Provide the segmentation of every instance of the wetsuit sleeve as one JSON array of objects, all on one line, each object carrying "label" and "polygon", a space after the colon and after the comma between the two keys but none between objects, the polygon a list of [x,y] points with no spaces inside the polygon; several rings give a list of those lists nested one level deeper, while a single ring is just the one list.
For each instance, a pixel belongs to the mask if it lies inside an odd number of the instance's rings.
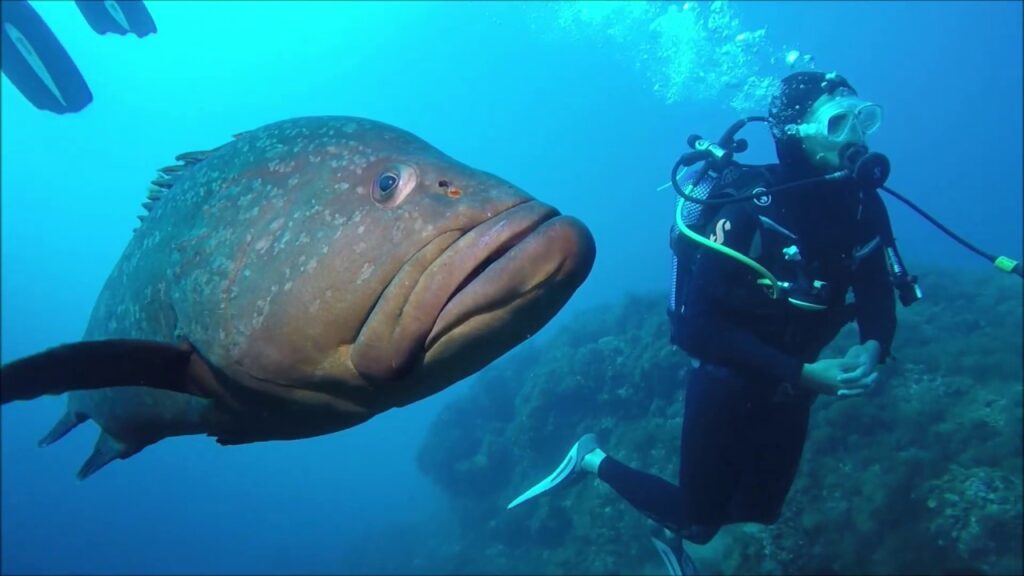
[{"label": "wetsuit sleeve", "polygon": [[[707,248],[702,248],[694,267],[682,325],[678,327],[681,347],[693,356],[702,360],[754,369],[771,374],[779,381],[796,384],[799,380],[803,364],[801,360],[785,353],[766,343],[731,319],[727,311],[736,304],[730,300],[741,284],[754,282],[748,267],[732,258]],[[734,203],[723,209],[713,221],[709,233],[716,241],[743,254],[747,254],[757,228],[755,217],[750,211]]]},{"label": "wetsuit sleeve", "polygon": [[[879,244],[870,254],[866,255],[857,268],[853,280],[852,287],[854,294],[857,320],[861,343],[875,339],[881,346],[881,363],[889,356],[897,325],[895,292],[891,280],[883,247]],[[870,206],[877,216],[874,221],[881,221],[881,215],[876,211],[885,209],[880,197],[875,193]]]}]

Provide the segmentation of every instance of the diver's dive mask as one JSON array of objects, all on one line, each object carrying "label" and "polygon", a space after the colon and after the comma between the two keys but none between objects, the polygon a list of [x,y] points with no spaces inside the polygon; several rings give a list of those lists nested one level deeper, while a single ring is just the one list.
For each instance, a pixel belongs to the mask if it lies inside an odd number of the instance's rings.
[{"label": "diver's dive mask", "polygon": [[882,121],[882,109],[880,105],[863,100],[846,91],[840,90],[847,93],[821,106],[805,123],[789,125],[785,129],[787,133],[802,137],[817,136],[834,142],[863,141],[865,137],[878,129]]}]

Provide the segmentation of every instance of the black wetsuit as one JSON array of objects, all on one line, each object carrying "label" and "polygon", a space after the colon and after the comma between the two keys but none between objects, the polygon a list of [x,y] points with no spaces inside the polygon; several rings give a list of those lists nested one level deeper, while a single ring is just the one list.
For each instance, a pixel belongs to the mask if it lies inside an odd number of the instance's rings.
[{"label": "black wetsuit", "polygon": [[[860,190],[850,184],[833,182],[807,191],[778,194],[765,207],[750,201],[725,205],[710,220],[705,236],[752,257],[779,278],[796,284],[795,299],[829,306],[823,310],[804,310],[784,298],[771,299],[764,287],[755,284],[760,275],[736,260],[702,246],[696,253],[693,268],[679,273],[691,275],[682,310],[673,319],[673,341],[701,363],[690,372],[686,393],[678,486],[607,456],[599,466],[598,476],[646,516],[696,542],[708,542],[722,525],[739,522],[775,523],[801,460],[814,395],[797,387],[803,363],[812,363],[846,323],[857,320],[861,342],[874,339],[881,345],[883,362],[889,352],[896,326],[895,297],[884,250],[877,240],[889,224],[885,208],[876,190]],[[756,176],[769,187],[786,181],[772,165]],[[815,279],[827,283],[807,299],[800,297],[799,284],[813,290]],[[851,288],[854,302],[846,302]]]}]

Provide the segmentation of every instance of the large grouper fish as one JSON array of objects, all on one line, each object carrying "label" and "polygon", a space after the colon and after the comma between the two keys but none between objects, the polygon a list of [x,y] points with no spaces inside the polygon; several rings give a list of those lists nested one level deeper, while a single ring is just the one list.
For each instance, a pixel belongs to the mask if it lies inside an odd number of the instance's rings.
[{"label": "large grouper fish", "polygon": [[558,313],[590,273],[595,256],[594,240],[586,226],[498,177],[460,163],[409,132],[370,119],[331,116],[288,119],[245,132],[214,150],[178,155],[179,164],[160,169],[145,206],[148,211],[101,290],[82,340],[18,359],[0,369],[2,403],[68,392],[67,412],[39,444],[47,446],[90,418],[102,429],[93,452],[78,473],[82,479],[171,435],[207,434],[223,445],[306,438],[350,428],[386,411],[424,399],[477,372],[534,334]]}]

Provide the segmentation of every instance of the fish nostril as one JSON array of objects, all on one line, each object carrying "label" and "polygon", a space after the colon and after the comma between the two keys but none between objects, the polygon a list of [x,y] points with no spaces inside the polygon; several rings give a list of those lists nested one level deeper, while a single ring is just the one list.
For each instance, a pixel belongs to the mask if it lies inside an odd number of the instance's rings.
[{"label": "fish nostril", "polygon": [[441,179],[443,180],[439,180],[438,185],[439,187],[444,188],[448,188],[450,185],[449,181],[445,179]]}]

